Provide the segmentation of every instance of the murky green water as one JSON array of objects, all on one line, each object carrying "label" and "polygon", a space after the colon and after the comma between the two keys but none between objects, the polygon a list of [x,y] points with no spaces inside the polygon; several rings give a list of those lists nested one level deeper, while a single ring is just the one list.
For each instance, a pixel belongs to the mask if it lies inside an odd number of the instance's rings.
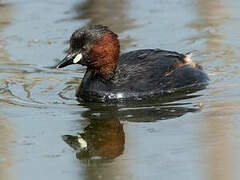
[{"label": "murky green water", "polygon": [[[72,180],[87,179],[173,179],[235,180],[239,178],[240,155],[240,135],[238,131],[240,127],[240,100],[239,96],[240,88],[239,72],[240,66],[239,39],[240,15],[239,10],[240,2],[232,0],[199,0],[173,1],[159,0],[140,1],[134,0],[90,0],[86,1],[76,0],[72,1],[56,0],[35,1],[31,0],[0,0],[0,179],[9,180],[68,179]],[[88,23],[108,25],[111,29],[119,34],[122,51],[144,48],[159,48],[187,52],[193,50],[198,50],[194,57],[204,68],[211,79],[210,86],[205,90],[177,99],[165,99],[138,103],[107,106],[97,104],[79,103],[74,96],[77,87],[83,76],[85,68],[80,66],[73,66],[60,70],[51,68],[65,55],[64,51],[69,47],[67,41],[74,30]],[[89,148],[87,152],[81,152],[75,151],[75,137],[62,135],[77,135],[78,132],[87,141]]]}]

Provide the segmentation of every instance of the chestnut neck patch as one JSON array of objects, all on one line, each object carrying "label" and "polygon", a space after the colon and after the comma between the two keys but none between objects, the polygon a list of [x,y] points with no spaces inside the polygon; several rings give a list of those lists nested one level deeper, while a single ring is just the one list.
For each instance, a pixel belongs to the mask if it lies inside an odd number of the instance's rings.
[{"label": "chestnut neck patch", "polygon": [[106,31],[101,39],[94,43],[90,51],[90,53],[89,57],[91,60],[91,67],[92,67],[96,70],[98,70],[98,74],[104,77],[109,75],[110,74],[114,73],[114,72],[116,68],[118,59],[119,59],[120,47],[119,42],[116,35],[115,34],[108,31]]}]

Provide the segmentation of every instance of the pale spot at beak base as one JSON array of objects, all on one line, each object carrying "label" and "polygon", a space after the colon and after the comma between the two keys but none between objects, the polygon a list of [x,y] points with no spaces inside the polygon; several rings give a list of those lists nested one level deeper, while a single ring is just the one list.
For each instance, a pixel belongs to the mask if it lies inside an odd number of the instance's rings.
[{"label": "pale spot at beak base", "polygon": [[83,55],[81,53],[79,54],[74,58],[73,63],[76,64],[77,63],[82,59]]}]

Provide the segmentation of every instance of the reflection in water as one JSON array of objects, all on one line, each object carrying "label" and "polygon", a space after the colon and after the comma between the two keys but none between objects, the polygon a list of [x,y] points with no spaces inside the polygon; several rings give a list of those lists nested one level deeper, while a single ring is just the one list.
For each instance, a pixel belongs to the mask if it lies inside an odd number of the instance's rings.
[{"label": "reflection in water", "polygon": [[[12,138],[13,131],[11,127],[11,125],[8,120],[7,120],[0,115],[0,179],[8,180],[13,179],[14,172],[10,169],[11,164],[12,166],[13,160],[13,154],[9,151],[10,147]],[[7,4],[2,4],[0,0],[0,33],[2,29],[10,23],[11,17],[11,6]],[[0,63],[7,62],[9,61],[9,53],[2,47],[4,47],[5,43],[2,39],[0,34]],[[7,86],[9,82],[5,81],[1,82],[2,81],[0,78],[0,93],[2,93],[2,86]],[[0,105],[2,105],[1,98],[0,100]],[[0,68],[0,72],[1,74],[1,70]]]},{"label": "reflection in water", "polygon": [[205,0],[198,0],[197,9],[200,17],[201,18],[196,21],[194,21],[190,26],[198,31],[200,31],[199,36],[197,36],[193,37],[192,41],[198,41],[196,40],[206,39],[206,47],[205,52],[210,53],[214,53],[212,52],[218,53],[224,48],[221,42],[225,39],[222,31],[222,28],[229,18],[229,14],[223,6],[222,1],[218,0],[209,1]]},{"label": "reflection in water", "polygon": [[[234,179],[234,167],[234,146],[230,137],[235,130],[231,122],[235,120],[234,114],[239,108],[239,103],[210,102],[209,104],[210,108],[205,114],[205,124],[206,129],[203,129],[205,135],[202,137],[204,142],[210,145],[204,156],[205,156],[205,165],[206,179],[212,180],[213,179],[221,180],[226,179]],[[192,40],[194,41],[202,39],[206,39],[206,48],[204,52],[209,54],[210,53],[214,55],[214,57],[208,59],[207,62],[216,61],[217,66],[215,66],[215,70],[216,74],[222,72],[227,72],[226,68],[231,64],[232,59],[236,58],[236,56],[232,50],[231,46],[229,46],[224,42],[225,40],[224,33],[222,32],[222,28],[225,24],[230,19],[230,15],[224,6],[229,1],[214,0],[210,1],[204,0],[198,0],[198,13],[200,17],[199,21],[192,23],[192,27],[199,31],[200,31],[201,37],[194,37]],[[220,82],[222,79],[218,77]],[[220,57],[223,59],[220,62]]]},{"label": "reflection in water", "polygon": [[102,120],[92,119],[91,121],[90,119],[90,124],[85,128],[83,133],[81,133],[77,136],[64,135],[63,140],[76,150],[77,150],[77,158],[80,159],[84,159],[88,158],[89,159],[93,157],[110,158],[114,158],[122,154],[124,149],[125,137],[123,129],[123,126],[119,121],[115,120],[108,120],[106,119]]},{"label": "reflection in water", "polygon": [[206,134],[205,138],[207,142],[206,143],[210,144],[210,147],[205,155],[206,165],[206,171],[207,179],[211,180],[214,179],[218,180],[222,180],[229,179],[227,180],[235,179],[234,176],[236,171],[235,166],[236,168],[236,163],[234,160],[237,154],[236,154],[235,150],[234,142],[230,137],[234,136],[235,128],[233,122],[236,119],[235,112],[239,110],[240,103],[229,103],[211,103],[212,112],[206,112],[207,121],[205,121],[207,127],[202,134]]},{"label": "reflection in water", "polygon": [[[229,13],[224,8],[221,0],[215,0],[211,1],[203,0],[198,0],[197,8],[200,18],[192,23],[191,26],[198,31],[200,31],[196,37],[193,37],[192,41],[203,40],[201,39],[206,39],[206,47],[205,52],[209,53],[213,53],[214,52],[218,54],[219,54],[223,47],[222,42],[225,38],[223,32],[221,32],[221,30],[224,25],[229,18]],[[230,51],[229,54],[227,55],[230,55]]]},{"label": "reflection in water", "polygon": [[[2,29],[10,23],[11,17],[11,6],[7,4],[2,4],[0,0],[0,34],[2,30]],[[9,61],[9,54],[3,47],[5,44],[5,42],[1,37],[0,35],[0,63]]]},{"label": "reflection in water", "polygon": [[[153,122],[159,120],[165,120],[179,117],[189,112],[195,112],[199,111],[201,107],[196,107],[191,104],[185,103],[180,103],[176,104],[170,103],[161,104],[158,100],[153,100],[143,103],[143,102],[134,104],[120,105],[103,105],[92,103],[83,103],[79,105],[85,107],[85,111],[80,111],[80,115],[86,119],[89,124],[84,129],[84,131],[77,136],[67,135],[62,136],[63,140],[76,151],[76,157],[83,162],[87,162],[86,170],[84,171],[86,175],[86,179],[112,179],[126,177],[131,174],[131,169],[128,165],[129,160],[128,153],[124,154],[126,148],[128,150],[136,147],[132,144],[127,144],[132,147],[126,147],[125,140],[135,142],[145,138],[141,137],[140,139],[130,140],[132,138],[128,128],[124,130],[124,126],[125,121],[138,122]],[[114,158],[114,163],[110,164],[111,168],[106,168],[106,163],[111,163]]]},{"label": "reflection in water", "polygon": [[[179,117],[189,112],[196,112],[200,110],[200,106],[192,107],[191,108],[192,104],[184,103],[170,103],[168,102],[180,100],[180,98],[178,97],[167,101],[165,98],[165,104],[162,98],[161,100],[158,99],[138,102],[134,102],[124,105],[124,104],[117,106],[101,106],[94,103],[83,103],[80,105],[89,109],[89,110],[82,113],[82,116],[91,119],[102,119],[100,120],[109,119],[115,119],[120,121],[141,122],[154,122],[158,120],[165,120],[174,118]],[[181,96],[181,99],[192,98],[197,96]]]},{"label": "reflection in water", "polygon": [[[137,26],[135,25],[134,24],[134,19],[130,18],[128,14],[127,13],[129,7],[131,6],[129,1],[125,0],[88,0],[84,3],[82,3],[78,5],[74,8],[77,14],[79,14],[74,18],[82,20],[86,19],[89,20],[89,24],[100,24],[104,25],[109,26],[112,31],[118,34],[130,29],[131,29]],[[120,39],[121,49],[125,49],[131,42],[133,40],[129,37],[124,37],[126,38]]]},{"label": "reflection in water", "polygon": [[4,119],[1,115],[0,117],[0,179],[8,180],[13,179],[13,177],[14,171],[13,173],[11,169],[10,171],[10,167],[13,163],[13,155],[10,151],[9,149],[11,144],[12,136],[13,132],[8,120]]},{"label": "reflection in water", "polygon": [[[214,73],[211,75],[225,74],[222,78],[226,79],[228,77],[232,75],[225,73],[232,70],[232,64],[236,64],[238,62],[238,58],[231,45],[226,41],[227,39],[225,36],[226,32],[224,32],[225,26],[227,26],[227,23],[230,18],[230,14],[224,6],[228,1],[215,0],[211,1],[203,0],[198,0],[197,7],[197,11],[199,15],[199,19],[191,23],[191,27],[198,31],[197,35],[189,38],[190,43],[200,42],[204,42],[205,48],[203,51],[203,54],[207,54],[208,58],[201,62],[206,62],[210,67],[213,63],[213,69]],[[219,77],[215,82],[223,81]]]},{"label": "reflection in water", "polygon": [[115,158],[122,154],[124,149],[125,137],[123,126],[121,122],[127,121],[136,122],[153,122],[159,120],[165,120],[179,117],[189,112],[196,112],[200,110],[200,107],[191,107],[193,104],[183,103],[174,104],[169,102],[178,100],[183,99],[197,97],[193,95],[192,96],[188,95],[169,99],[169,100],[168,103],[161,103],[158,99],[145,101],[146,102],[137,102],[125,105],[103,105],[92,103],[83,103],[80,105],[88,109],[80,114],[89,121],[89,125],[85,128],[83,133],[79,133],[79,136],[65,135],[63,136],[63,140],[70,146],[77,151],[77,159],[90,159],[97,156],[103,158]]}]

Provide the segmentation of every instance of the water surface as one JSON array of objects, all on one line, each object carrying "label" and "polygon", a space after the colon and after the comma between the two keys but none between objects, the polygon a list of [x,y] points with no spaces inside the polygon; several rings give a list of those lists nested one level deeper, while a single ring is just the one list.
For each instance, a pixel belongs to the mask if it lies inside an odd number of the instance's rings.
[{"label": "water surface", "polygon": [[[170,179],[188,179],[231,180],[238,179],[240,141],[239,131],[240,127],[240,100],[239,95],[240,87],[239,72],[240,60],[239,51],[240,3],[236,1],[216,0],[157,1],[101,0],[72,1],[54,0],[39,1],[27,0],[0,0],[0,177],[7,180],[56,179],[107,179]],[[122,52],[143,48],[159,48],[185,52],[197,50],[193,58],[202,65],[211,79],[210,86],[206,89],[187,96],[181,96],[174,99],[170,98],[136,103],[116,105],[103,105],[91,103],[78,102],[74,95],[75,91],[85,71],[83,66],[72,66],[59,70],[53,68],[58,61],[65,56],[65,51],[68,47],[68,39],[74,30],[87,24],[106,24],[119,35]],[[89,148],[88,152],[81,152],[74,150],[74,137],[79,133],[87,141]],[[72,135],[69,142],[63,135]]]}]

